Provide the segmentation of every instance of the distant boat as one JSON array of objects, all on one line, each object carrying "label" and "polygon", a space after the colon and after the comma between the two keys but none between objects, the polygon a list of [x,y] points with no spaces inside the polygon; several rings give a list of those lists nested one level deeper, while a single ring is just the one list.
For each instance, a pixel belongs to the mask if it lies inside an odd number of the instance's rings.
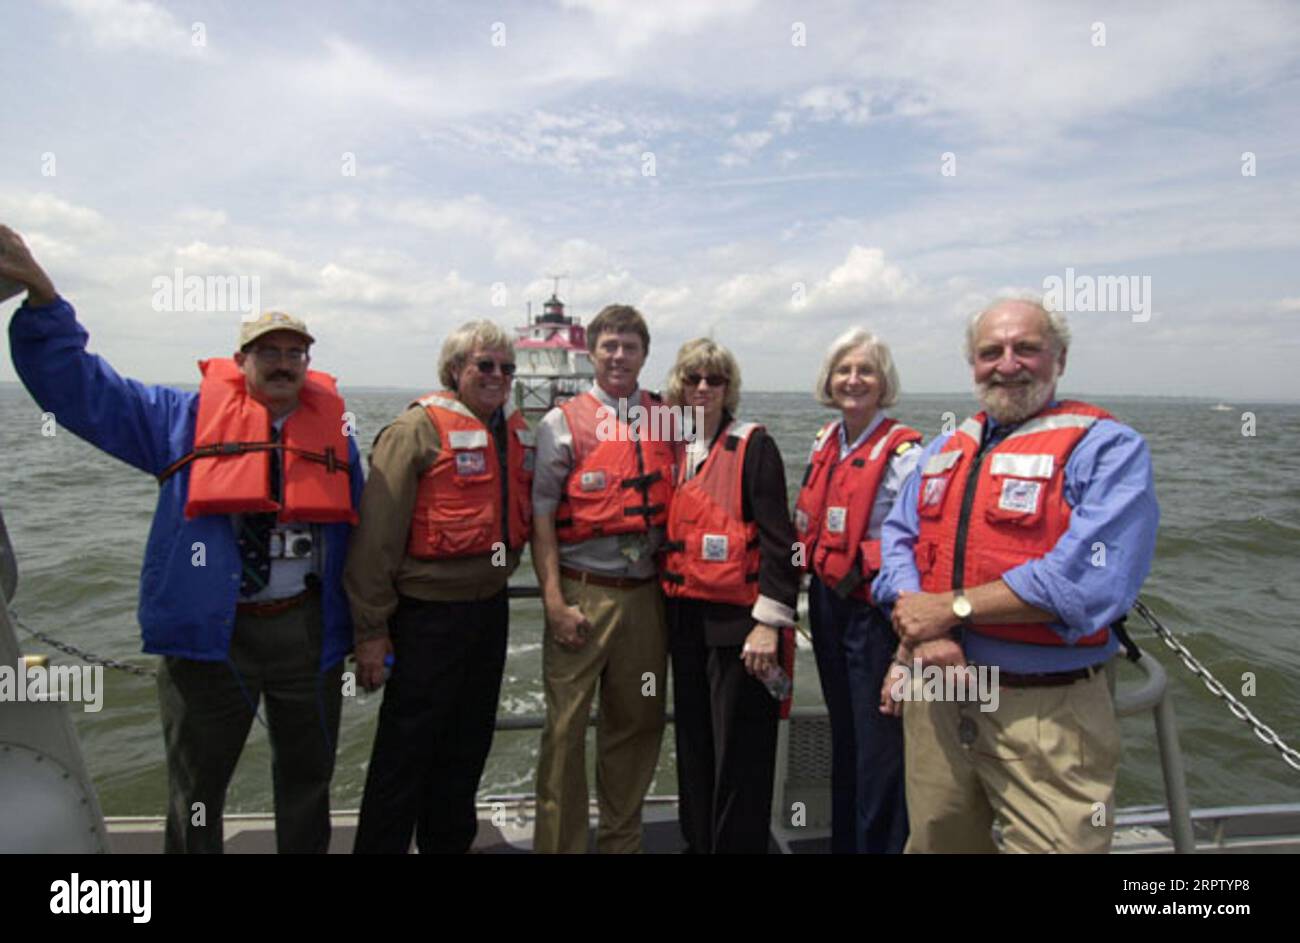
[{"label": "distant boat", "polygon": [[587,346],[586,329],[576,318],[566,315],[564,302],[558,299],[558,283],[556,290],[544,304],[542,314],[531,318],[529,323],[516,329],[518,336],[515,342],[517,369],[513,387],[516,407],[527,415],[539,416],[552,408],[592,388],[594,384],[594,368]]},{"label": "distant boat", "polygon": [[1222,412],[1229,412],[1234,408],[1224,403],[1219,403],[1211,407],[1211,411]]}]

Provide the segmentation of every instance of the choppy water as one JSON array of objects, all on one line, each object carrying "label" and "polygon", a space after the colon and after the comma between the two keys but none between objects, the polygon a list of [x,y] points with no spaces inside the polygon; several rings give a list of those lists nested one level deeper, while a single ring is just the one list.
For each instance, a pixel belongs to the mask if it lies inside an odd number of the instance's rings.
[{"label": "choppy water", "polygon": [[[1154,610],[1229,687],[1240,692],[1243,672],[1254,672],[1257,692],[1246,702],[1285,738],[1300,747],[1300,636],[1296,623],[1300,610],[1300,406],[1236,403],[1231,411],[1213,411],[1207,401],[1102,398],[1096,400],[1146,435],[1153,451],[1162,517],[1155,568],[1142,594]],[[14,607],[30,626],[98,654],[150,665],[156,660],[141,653],[135,610],[140,561],[156,495],[153,479],[113,460],[65,431],[43,437],[40,410],[21,387],[0,384],[0,498],[22,572]],[[1191,799],[1198,806],[1300,799],[1300,778],[1234,718],[1144,629],[1136,637],[1168,670],[1180,725]],[[101,713],[73,712],[106,815],[163,814],[166,788],[163,748],[153,681],[110,670]],[[540,605],[524,599],[512,605],[511,645],[500,709],[511,714],[542,712]],[[792,498],[811,436],[829,414],[803,395],[749,393],[742,413],[767,424],[785,456]],[[380,701],[379,694],[345,700],[334,794],[336,808],[358,807]],[[1145,715],[1123,721],[1125,756],[1118,792],[1122,806],[1163,800],[1151,719]],[[535,732],[499,733],[482,785],[484,793],[527,791],[532,787],[538,736]],[[256,724],[229,793],[231,812],[271,809],[268,739]],[[348,396],[364,444],[413,397],[403,392],[358,392]],[[930,436],[938,432],[948,409],[961,418],[973,407],[964,397],[912,397],[893,412]],[[796,704],[821,703],[810,651],[800,656]],[[654,789],[676,791],[669,736]],[[1242,412],[1255,414],[1255,436],[1243,436]],[[19,633],[25,652],[46,651],[46,647]],[[532,571],[525,563],[515,581],[532,583]]]}]

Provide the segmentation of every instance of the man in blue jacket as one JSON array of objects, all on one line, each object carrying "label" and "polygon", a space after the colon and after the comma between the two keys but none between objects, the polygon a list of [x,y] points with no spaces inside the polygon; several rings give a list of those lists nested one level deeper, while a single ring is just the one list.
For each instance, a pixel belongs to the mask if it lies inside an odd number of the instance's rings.
[{"label": "man in blue jacket", "polygon": [[[142,568],[138,613],[145,651],[163,656],[157,683],[170,779],[165,845],[167,852],[221,852],[225,792],[263,696],[272,749],[277,846],[280,852],[325,852],[330,839],[329,794],[341,708],[341,672],[353,632],[341,582],[350,528],[364,483],[357,449],[330,378],[307,372],[311,336],[302,321],[278,312],[241,325],[240,348],[231,361],[208,361],[200,394],[125,379],[85,347],[89,336],[16,233],[0,225],[0,275],[26,286],[29,297],[10,322],[10,345],[16,371],[37,403],[67,429],[109,454],[160,479],[161,487]],[[244,500],[232,492],[232,470],[239,470],[233,481],[257,492]],[[234,513],[204,513],[216,505]],[[310,443],[333,442],[321,450]],[[202,493],[217,503],[200,503]]]}]

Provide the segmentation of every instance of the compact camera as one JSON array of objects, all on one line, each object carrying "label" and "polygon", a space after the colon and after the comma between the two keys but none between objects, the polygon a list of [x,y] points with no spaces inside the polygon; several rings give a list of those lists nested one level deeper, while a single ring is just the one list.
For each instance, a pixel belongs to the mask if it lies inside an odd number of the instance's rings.
[{"label": "compact camera", "polygon": [[287,530],[280,532],[272,532],[270,542],[270,554],[272,558],[285,559],[297,559],[310,558],[313,553],[314,545],[312,536],[309,530]]}]

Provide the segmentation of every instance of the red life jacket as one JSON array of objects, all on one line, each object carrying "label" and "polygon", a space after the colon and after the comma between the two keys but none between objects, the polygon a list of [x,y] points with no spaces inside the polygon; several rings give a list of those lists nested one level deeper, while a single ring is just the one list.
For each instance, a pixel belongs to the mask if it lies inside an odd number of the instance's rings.
[{"label": "red life jacket", "polygon": [[[202,375],[193,450],[159,474],[160,483],[192,462],[185,513],[187,519],[206,514],[255,513],[277,511],[280,523],[305,522],[316,523],[357,522],[350,491],[348,436],[344,434],[346,408],[331,375],[309,370],[296,407],[283,424],[280,443],[272,441],[270,412],[248,394],[245,376],[232,359],[212,359],[200,362]],[[270,493],[270,452],[282,453],[283,504],[274,500]]]},{"label": "red life jacket", "polygon": [[495,436],[451,391],[434,392],[418,401],[437,430],[440,448],[432,467],[420,478],[407,546],[408,555],[424,560],[490,554],[503,542],[513,550],[521,549],[530,536],[532,515],[531,492],[535,454],[534,434],[519,411],[510,403],[506,405],[508,508],[504,524],[499,454]]},{"label": "red life jacket", "polygon": [[[1063,401],[1038,413],[977,459],[987,419],[983,412],[964,421],[944,446],[924,465],[918,494],[919,532],[914,553],[924,592],[942,592],[997,580],[1007,571],[1030,560],[1044,557],[1067,531],[1072,510],[1064,495],[1065,466],[1072,450],[1098,420],[1113,418],[1105,411],[1080,401]],[[1007,641],[1062,646],[1065,641],[1045,623],[1027,624],[971,625],[973,631]],[[1089,646],[1104,645],[1109,637],[1108,627],[1101,626],[1075,644]]]},{"label": "red life jacket", "polygon": [[675,426],[663,428],[674,416],[658,397],[643,390],[625,417],[603,404],[591,390],[561,404],[573,442],[574,466],[565,484],[565,490],[556,511],[555,527],[559,543],[574,543],[601,536],[645,531],[664,524],[672,497],[675,457],[672,441],[678,432]]},{"label": "red life jacket", "polygon": [[660,579],[668,597],[686,597],[749,607],[757,600],[760,557],[757,523],[743,520],[743,472],[745,456],[752,432],[763,427],[753,423],[732,422],[719,436],[696,476],[683,481],[687,472],[683,461],[668,517],[666,556]]},{"label": "red life jacket", "polygon": [[870,601],[870,582],[881,565],[881,542],[866,537],[871,512],[892,455],[916,446],[922,439],[921,433],[887,417],[843,461],[839,459],[838,421],[825,426],[818,435],[795,507],[794,521],[796,533],[804,548],[805,569],[811,568],[823,583],[844,597]]}]

